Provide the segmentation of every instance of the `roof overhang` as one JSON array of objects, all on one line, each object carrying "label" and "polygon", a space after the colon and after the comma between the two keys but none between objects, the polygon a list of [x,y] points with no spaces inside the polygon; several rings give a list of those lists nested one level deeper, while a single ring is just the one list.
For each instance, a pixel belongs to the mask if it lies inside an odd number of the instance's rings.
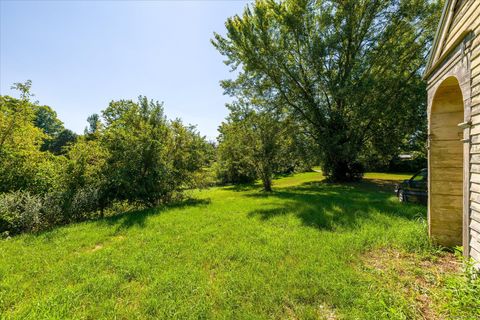
[{"label": "roof overhang", "polygon": [[448,31],[448,27],[452,20],[455,6],[458,0],[446,0],[442,13],[439,24],[437,28],[433,43],[432,48],[428,57],[427,63],[423,77],[424,79],[428,78],[428,77],[438,64],[443,59],[445,55],[441,57],[441,53],[442,45],[444,42]]}]

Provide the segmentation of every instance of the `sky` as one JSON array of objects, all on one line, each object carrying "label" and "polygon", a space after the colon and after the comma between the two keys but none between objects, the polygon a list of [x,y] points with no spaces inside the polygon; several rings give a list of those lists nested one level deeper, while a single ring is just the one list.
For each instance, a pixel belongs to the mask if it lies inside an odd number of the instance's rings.
[{"label": "sky", "polygon": [[233,77],[220,55],[210,42],[214,31],[225,35],[225,22],[228,17],[242,13],[243,9],[250,1],[234,0],[212,1],[17,1],[0,0],[0,95],[19,95],[9,88],[15,82],[23,82],[28,79],[33,80],[32,90],[40,104],[52,106],[66,127],[78,133],[83,133],[87,117],[106,108],[111,100],[136,99],[140,94],[165,103],[165,114],[171,119],[179,117],[186,123],[196,125],[201,134],[212,140],[218,135],[217,128],[228,113],[224,105],[232,99],[224,95],[218,81]]}]

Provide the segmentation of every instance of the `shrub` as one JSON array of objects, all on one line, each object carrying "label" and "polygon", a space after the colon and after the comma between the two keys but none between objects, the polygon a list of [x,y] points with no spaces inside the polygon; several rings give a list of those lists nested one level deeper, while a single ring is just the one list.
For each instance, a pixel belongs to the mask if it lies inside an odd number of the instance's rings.
[{"label": "shrub", "polygon": [[[0,232],[10,234],[39,231],[57,225],[103,216],[105,211],[110,215],[118,204],[132,206],[153,206],[180,198],[185,189],[212,184],[210,172],[204,169],[214,158],[214,145],[207,143],[194,127],[185,125],[179,120],[169,120],[165,117],[162,104],[140,97],[138,102],[128,100],[112,101],[102,116],[94,115],[88,118],[90,126],[83,136],[78,137],[64,129],[53,110],[46,106],[38,106],[29,102],[31,82],[16,85],[22,90],[22,100],[0,95]],[[58,144],[47,145],[58,138]]]},{"label": "shrub", "polygon": [[60,225],[93,218],[98,216],[102,208],[100,200],[100,191],[94,187],[83,187],[74,191],[60,192],[51,192],[44,195],[34,195],[27,191],[15,191],[8,193],[0,193],[0,234],[12,235],[24,232],[36,232],[44,230],[56,225]]},{"label": "shrub", "polygon": [[43,202],[41,197],[30,194],[29,192],[15,191],[15,192],[0,194],[0,233],[2,234],[19,233],[25,231],[37,231],[41,229],[44,224],[43,210]]},{"label": "shrub", "polygon": [[446,283],[448,298],[448,303],[444,305],[451,317],[457,319],[469,319],[470,310],[480,310],[480,300],[477,295],[480,291],[480,271],[477,264],[472,260],[467,260],[463,258],[461,247],[456,249],[456,254],[459,260],[463,260],[464,268],[465,268],[464,272],[447,278]]},{"label": "shrub", "polygon": [[195,176],[203,167],[207,161],[206,156],[208,145],[204,138],[200,136],[194,127],[183,125],[180,120],[168,121],[164,114],[163,104],[148,100],[144,97],[140,97],[138,103],[128,100],[112,101],[107,109],[102,112],[106,124],[104,132],[100,140],[109,155],[103,173],[108,179],[103,190],[106,203],[126,200],[133,203],[140,202],[147,206],[152,206],[170,201],[185,188],[194,186]]}]

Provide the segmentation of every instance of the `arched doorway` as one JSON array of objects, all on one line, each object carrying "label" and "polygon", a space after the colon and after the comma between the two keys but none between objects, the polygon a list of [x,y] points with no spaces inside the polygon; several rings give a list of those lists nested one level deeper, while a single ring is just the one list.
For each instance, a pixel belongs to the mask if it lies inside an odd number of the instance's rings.
[{"label": "arched doorway", "polygon": [[458,80],[454,77],[449,77],[439,86],[433,98],[430,117],[429,177],[429,234],[438,243],[445,246],[462,245],[463,205],[463,181],[464,177],[463,168],[463,130],[461,125],[464,121],[464,111],[463,98]]}]

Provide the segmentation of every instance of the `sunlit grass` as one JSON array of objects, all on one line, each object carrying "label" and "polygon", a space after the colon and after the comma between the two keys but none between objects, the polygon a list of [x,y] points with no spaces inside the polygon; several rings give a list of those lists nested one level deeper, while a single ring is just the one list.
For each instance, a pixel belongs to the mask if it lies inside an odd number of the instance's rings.
[{"label": "sunlit grass", "polygon": [[[398,204],[390,188],[380,187],[370,182],[340,185],[323,183],[321,173],[309,172],[275,180],[273,193],[262,192],[259,186],[220,187],[192,192],[193,200],[164,208],[148,210],[97,221],[81,223],[56,229],[39,235],[24,235],[0,241],[0,318],[43,319],[169,319],[260,319],[283,318],[289,319],[342,318],[350,319],[421,318],[423,311],[417,305],[416,297],[393,281],[384,281],[385,274],[365,262],[370,253],[386,248],[392,252],[406,252],[417,259],[435,259],[436,254],[427,238],[425,219],[426,207]],[[368,174],[373,179],[399,180],[398,175]],[[439,284],[436,301],[442,301],[441,284]],[[410,281],[415,281],[416,272]]]},{"label": "sunlit grass", "polygon": [[366,173],[364,176],[365,179],[375,179],[386,180],[399,181],[409,179],[415,174],[413,173]]}]

